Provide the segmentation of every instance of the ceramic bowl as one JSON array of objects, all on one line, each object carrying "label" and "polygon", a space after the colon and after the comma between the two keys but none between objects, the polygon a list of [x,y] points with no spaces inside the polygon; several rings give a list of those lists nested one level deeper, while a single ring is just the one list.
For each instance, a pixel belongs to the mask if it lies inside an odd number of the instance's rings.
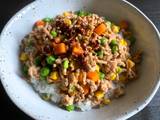
[{"label": "ceramic bowl", "polygon": [[[141,110],[149,103],[155,94],[160,84],[159,78],[160,74],[160,36],[158,31],[153,23],[139,10],[134,6],[128,2],[123,0],[58,0],[36,0],[21,10],[11,18],[4,28],[1,34],[0,41],[0,73],[1,81],[7,93],[13,102],[23,111],[27,114],[35,119],[42,120],[108,120],[127,119]],[[55,16],[65,11],[74,11],[82,9],[99,14],[99,15],[108,17],[112,21],[117,22],[123,19],[127,20],[131,23],[131,27],[137,39],[136,47],[143,51],[143,60],[139,68],[139,79],[135,81],[128,85],[125,96],[113,101],[109,106],[104,107],[100,109],[95,109],[85,112],[68,112],[54,105],[47,102],[43,101],[27,82],[20,77],[20,73],[18,57],[19,47],[21,41],[24,36],[32,30],[32,26],[36,20],[49,16]]]}]

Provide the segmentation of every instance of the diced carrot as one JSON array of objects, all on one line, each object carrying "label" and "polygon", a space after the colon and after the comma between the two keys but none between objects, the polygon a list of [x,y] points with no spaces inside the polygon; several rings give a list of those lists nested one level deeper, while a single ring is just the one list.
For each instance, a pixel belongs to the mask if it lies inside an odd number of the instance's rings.
[{"label": "diced carrot", "polygon": [[128,29],[128,22],[124,20],[123,20],[119,23],[121,24],[119,24],[121,29]]},{"label": "diced carrot", "polygon": [[86,86],[83,86],[84,93],[85,95],[88,94],[90,89],[88,85],[84,85]]},{"label": "diced carrot", "polygon": [[101,24],[97,26],[94,30],[94,32],[98,34],[99,35],[103,34],[106,30],[107,28],[105,24],[103,23],[101,23]]},{"label": "diced carrot", "polygon": [[88,78],[94,81],[95,82],[97,82],[99,80],[99,76],[98,72],[95,72],[91,71],[87,73],[87,78]]},{"label": "diced carrot", "polygon": [[80,72],[78,78],[79,83],[82,84],[83,82],[83,74],[84,73]]},{"label": "diced carrot", "polygon": [[35,24],[37,27],[42,26],[46,25],[45,24],[45,22],[41,20],[38,20]]},{"label": "diced carrot", "polygon": [[54,44],[55,55],[56,54],[63,54],[67,52],[67,49],[65,44],[64,43],[60,43],[58,44]]},{"label": "diced carrot", "polygon": [[83,51],[82,47],[78,46],[74,46],[73,48],[73,52],[72,50],[73,54],[78,55],[82,55],[84,51]]},{"label": "diced carrot", "polygon": [[132,60],[128,59],[126,65],[127,63],[127,68],[130,69],[134,67],[135,65],[135,64]]}]

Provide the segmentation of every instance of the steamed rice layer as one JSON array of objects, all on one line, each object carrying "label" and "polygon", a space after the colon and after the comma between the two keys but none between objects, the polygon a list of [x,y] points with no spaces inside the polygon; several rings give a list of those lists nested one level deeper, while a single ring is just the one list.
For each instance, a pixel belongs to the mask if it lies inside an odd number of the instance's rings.
[{"label": "steamed rice layer", "polygon": [[[51,95],[50,98],[50,100],[51,102],[59,104],[62,96],[59,94],[58,85],[53,84],[49,85],[48,84],[48,83],[44,81],[39,81],[34,79],[30,79],[32,80],[30,81],[32,85],[36,92],[38,92],[41,96],[45,95],[49,95],[47,94]],[[76,104],[74,105],[82,111],[89,111],[92,107],[96,106],[92,104],[92,101],[88,99],[89,100],[82,101],[84,102],[80,102]],[[119,87],[120,86],[115,87],[114,85],[114,88],[105,94],[104,99],[107,99],[112,97],[115,89]]]}]

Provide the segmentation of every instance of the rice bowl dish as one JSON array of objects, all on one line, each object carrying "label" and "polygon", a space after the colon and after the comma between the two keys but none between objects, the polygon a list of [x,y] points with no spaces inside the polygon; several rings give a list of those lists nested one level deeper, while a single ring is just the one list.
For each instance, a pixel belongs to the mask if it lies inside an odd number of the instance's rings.
[{"label": "rice bowl dish", "polygon": [[[160,67],[159,60],[160,62],[160,50],[159,45],[160,41],[160,35],[158,30],[151,20],[141,11],[138,8],[127,1],[106,0],[102,0],[101,2],[94,0],[62,0],[58,1],[50,0],[42,0],[38,1],[35,1],[30,4],[26,6],[15,14],[8,22],[3,29],[0,38],[0,79],[4,88],[4,89],[11,100],[18,108],[28,115],[34,119],[43,120],[55,120],[53,119],[62,120],[82,120],[104,120],[127,119],[139,112],[146,107],[155,95],[160,85],[159,77]],[[136,78],[127,80],[123,87],[124,93],[117,100],[115,96],[109,99],[111,101],[107,105],[103,104],[99,104],[92,109],[91,108],[88,101],[83,103],[88,104],[91,110],[84,112],[79,112],[80,108],[76,108],[76,103],[73,104],[75,111],[72,111],[73,107],[69,110],[73,112],[68,112],[65,105],[63,105],[59,102],[56,103],[50,100],[53,98],[49,95],[48,99],[44,99],[46,94],[40,94],[36,89],[36,88],[42,91],[45,87],[38,86],[39,82],[43,82],[41,81],[33,81],[38,79],[32,79],[33,83],[31,82],[31,78],[28,73],[27,76],[23,73],[23,69],[20,69],[20,65],[23,67],[24,62],[18,59],[20,58],[22,52],[19,48],[20,45],[25,36],[30,34],[33,30],[31,29],[36,26],[35,22],[40,20],[45,22],[44,18],[48,17],[52,19],[56,19],[56,15],[61,15],[65,11],[76,11],[81,10],[89,11],[95,13],[100,16],[104,16],[105,20],[110,21],[112,24],[120,27],[119,31],[122,31],[120,23],[125,20],[129,27],[124,31],[130,31],[133,38],[137,38],[135,44],[129,45],[130,39],[123,36],[127,42],[129,47],[129,52],[131,55],[131,60],[135,63],[136,71]],[[135,54],[140,48],[143,52],[142,61],[139,66],[132,58]],[[42,85],[47,87],[47,86],[48,80],[43,80],[46,85]],[[48,77],[52,71],[47,63],[47,67],[49,67],[50,71]],[[55,85],[57,84],[50,83],[48,86]],[[42,70],[42,64],[38,67]],[[34,82],[37,86],[35,89],[34,87]],[[101,68],[99,72],[104,72]],[[57,58],[57,55],[51,54]],[[86,110],[88,106],[84,106]],[[117,81],[115,79],[114,83]]]},{"label": "rice bowl dish", "polygon": [[19,57],[21,64],[22,72],[24,77],[28,81],[44,100],[53,102],[69,111],[77,110],[86,111],[96,107],[101,107],[110,104],[111,100],[115,98],[119,98],[125,94],[125,87],[130,81],[134,81],[138,76],[137,71],[137,67],[141,60],[141,50],[134,50],[135,37],[130,30],[128,21],[122,20],[118,25],[108,20],[108,18],[99,16],[95,14],[87,12],[81,10],[76,12],[65,12],[61,15],[54,18],[46,18],[37,21],[33,27],[33,29],[22,41],[20,48],[20,52]]}]

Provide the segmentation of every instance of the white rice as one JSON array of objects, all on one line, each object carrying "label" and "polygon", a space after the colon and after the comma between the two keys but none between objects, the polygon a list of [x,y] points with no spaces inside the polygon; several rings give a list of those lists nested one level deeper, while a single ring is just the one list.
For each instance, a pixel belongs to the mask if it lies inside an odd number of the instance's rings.
[{"label": "white rice", "polygon": [[[49,84],[45,81],[41,80],[37,80],[33,78],[31,80],[32,87],[33,85],[34,90],[40,94],[45,94],[43,93],[51,94],[52,98],[51,96],[51,101],[55,103],[61,102],[60,101],[61,96],[60,95],[57,91],[58,91],[57,86],[58,85],[53,84]],[[87,100],[86,101],[78,103],[78,104],[75,105],[83,111],[88,111],[92,109],[92,106],[91,101]]]},{"label": "white rice", "polygon": [[[40,93],[38,94],[42,94],[46,93],[51,95],[51,101],[55,103],[59,103],[61,98],[61,96],[58,92],[58,88],[57,84],[48,84],[46,81],[42,80],[37,80],[33,78],[31,79],[31,83],[36,92]],[[74,105],[81,109],[81,111],[87,111],[91,110],[93,106],[91,101],[90,100],[86,100],[82,102],[80,102]],[[106,93],[104,97],[107,98],[112,98],[114,94],[113,92],[114,90],[115,89],[121,85],[118,84],[112,84],[113,88],[112,88]]]},{"label": "white rice", "polygon": [[77,106],[77,107],[81,109],[81,111],[88,111],[92,109],[92,105],[90,100],[86,100],[86,101],[78,103]]},{"label": "white rice", "polygon": [[112,82],[112,88],[110,88],[107,92],[104,97],[104,98],[108,99],[106,98],[113,98],[114,96],[114,90],[121,87],[124,87],[124,84],[123,83],[119,83],[117,84]]},{"label": "white rice", "polygon": [[39,80],[31,79],[31,83],[33,86],[33,87],[37,93],[38,92],[40,94],[47,93],[45,94],[49,94],[53,97],[51,97],[51,101],[55,102],[53,103],[58,103],[59,102],[61,97],[59,93],[58,92],[57,85],[53,84],[49,84],[45,81],[43,80]]}]

